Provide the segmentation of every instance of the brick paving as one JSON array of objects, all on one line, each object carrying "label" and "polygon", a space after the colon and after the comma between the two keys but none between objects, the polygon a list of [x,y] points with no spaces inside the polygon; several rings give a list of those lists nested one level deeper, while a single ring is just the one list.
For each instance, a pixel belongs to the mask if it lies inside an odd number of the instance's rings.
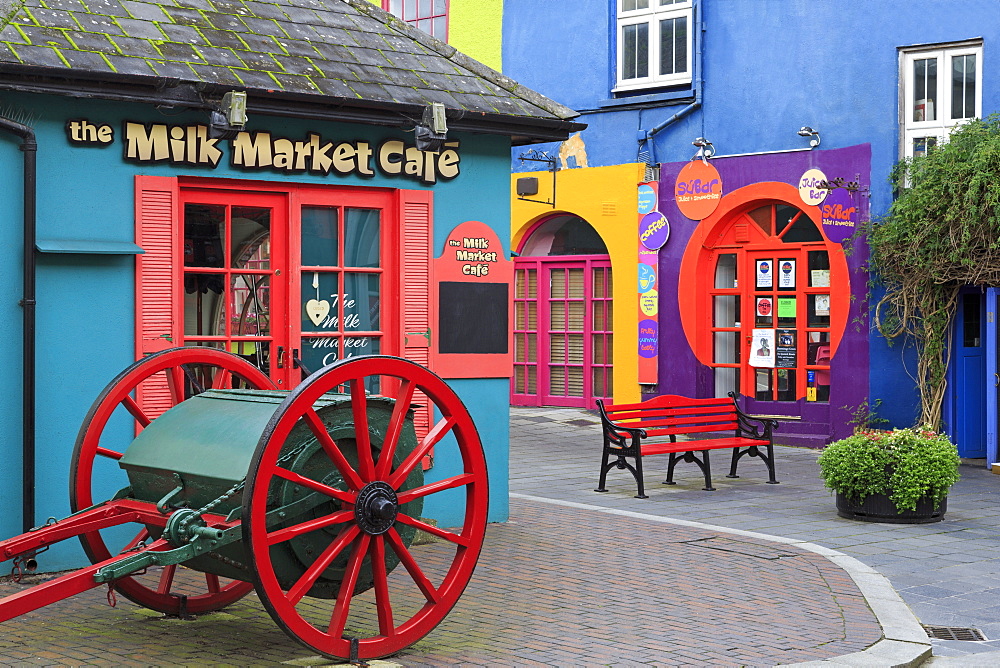
[{"label": "brick paving", "polygon": [[[649,501],[633,499],[634,485],[626,472],[611,472],[608,495],[593,493],[600,447],[593,416],[583,411],[516,409],[512,409],[511,520],[489,528],[481,562],[466,592],[447,619],[419,643],[386,661],[405,666],[521,666],[658,665],[766,666],[836,657],[866,648],[883,637],[877,621],[849,575],[825,557],[798,547],[710,528],[666,523],[659,518],[678,518],[813,541],[865,558],[863,547],[877,544],[872,530],[886,527],[837,520],[829,497],[815,487],[815,453],[784,448],[778,456],[779,485],[765,485],[764,467],[757,461],[741,464],[742,479],[716,478],[717,493],[703,492],[697,472],[679,470],[676,487],[658,485],[663,472],[650,465],[647,478]],[[123,600],[109,608],[103,590],[96,589],[3,624],[0,636],[0,666],[203,666],[324,665],[324,661],[286,637],[253,594],[221,611],[189,620],[167,618]],[[921,535],[940,536],[941,532],[890,529],[891,540],[914,540],[926,551]],[[650,517],[613,515],[560,501],[645,513]],[[0,580],[0,595],[23,586]],[[952,555],[959,551],[942,541],[934,548]],[[900,551],[918,549],[907,543]]]},{"label": "brick paving", "polygon": [[[762,666],[826,658],[863,649],[882,637],[877,622],[850,577],[822,556],[769,542],[624,517],[594,517],[592,512],[514,499],[510,523],[490,526],[480,564],[465,594],[447,619],[423,641],[390,659],[404,666],[497,665],[671,665]],[[285,637],[252,595],[222,611],[187,621],[165,617],[121,600],[115,608],[108,607],[104,590],[94,590],[4,624],[0,647],[5,665],[141,666],[158,665],[271,665],[308,660],[311,653]],[[0,593],[6,594],[22,585],[0,583]]]}]

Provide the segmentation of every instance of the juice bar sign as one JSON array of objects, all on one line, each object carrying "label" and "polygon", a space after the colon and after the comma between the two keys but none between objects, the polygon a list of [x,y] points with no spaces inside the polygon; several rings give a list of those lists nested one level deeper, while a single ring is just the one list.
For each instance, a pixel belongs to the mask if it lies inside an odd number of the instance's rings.
[{"label": "juice bar sign", "polygon": [[[291,174],[308,173],[324,176],[332,174],[373,177],[377,171],[384,175],[408,178],[427,184],[454,179],[460,172],[459,142],[448,142],[441,152],[422,151],[397,139],[388,139],[377,145],[364,141],[329,141],[316,133],[308,132],[303,140],[295,140],[275,136],[268,132],[240,132],[226,143],[221,139],[209,137],[208,126],[195,124],[182,125],[148,124],[125,121],[121,130],[123,158],[127,161],[143,164],[160,163],[216,168],[224,158],[223,145],[229,143],[229,164],[234,168],[245,170],[268,170]],[[69,143],[80,146],[105,147],[116,142],[113,126],[80,119],[68,120],[65,127]]]}]

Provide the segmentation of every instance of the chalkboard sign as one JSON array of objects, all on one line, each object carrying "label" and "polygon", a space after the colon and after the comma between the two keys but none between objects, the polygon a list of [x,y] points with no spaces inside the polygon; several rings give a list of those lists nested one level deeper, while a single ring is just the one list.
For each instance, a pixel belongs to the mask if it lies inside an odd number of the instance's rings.
[{"label": "chalkboard sign", "polygon": [[438,318],[438,337],[440,353],[462,354],[506,354],[508,350],[508,305],[509,283],[482,283],[441,281],[439,285]]}]

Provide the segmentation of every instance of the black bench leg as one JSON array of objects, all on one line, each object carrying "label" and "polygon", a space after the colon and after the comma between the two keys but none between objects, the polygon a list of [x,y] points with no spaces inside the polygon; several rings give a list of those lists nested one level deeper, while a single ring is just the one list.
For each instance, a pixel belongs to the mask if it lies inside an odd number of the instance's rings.
[{"label": "black bench leg", "polygon": [[703,465],[701,465],[704,474],[705,484],[704,491],[715,491],[715,488],[712,486],[710,470],[710,463],[709,450],[705,450],[703,454]]},{"label": "black bench leg", "polygon": [[609,453],[605,450],[600,468],[599,481],[599,486],[593,491],[600,492],[607,492],[606,485],[606,481],[607,473],[614,464],[612,463],[608,464],[608,459]]},{"label": "black bench leg", "polygon": [[738,478],[740,477],[736,474],[738,462],[740,457],[740,449],[734,447],[732,457],[731,468],[729,474],[725,477],[730,478]]},{"label": "black bench leg", "polygon": [[767,448],[768,454],[765,462],[768,468],[769,474],[769,479],[766,484],[779,484],[775,477],[775,472],[773,450],[773,444],[769,444]]},{"label": "black bench leg", "polygon": [[663,482],[663,484],[670,485],[675,485],[676,483],[673,479],[674,469],[679,458],[676,453],[669,453],[668,467],[666,479]]},{"label": "black bench leg", "polygon": [[642,457],[641,454],[635,458],[635,468],[631,470],[637,483],[638,493],[634,498],[645,499],[649,497],[644,492],[644,488],[642,466]]}]

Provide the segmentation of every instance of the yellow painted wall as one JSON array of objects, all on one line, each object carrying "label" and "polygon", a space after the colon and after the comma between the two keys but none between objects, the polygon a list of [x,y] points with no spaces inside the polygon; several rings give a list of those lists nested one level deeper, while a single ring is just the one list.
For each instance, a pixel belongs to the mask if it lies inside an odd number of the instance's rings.
[{"label": "yellow painted wall", "polygon": [[[502,24],[503,0],[449,0],[449,34],[448,43],[463,53],[498,71],[502,70]],[[382,6],[381,0],[370,0],[375,5]]]},{"label": "yellow painted wall", "polygon": [[547,172],[512,174],[512,240],[511,247],[516,249],[535,222],[555,214],[572,214],[583,218],[600,234],[608,249],[612,265],[614,312],[613,322],[614,344],[614,362],[613,399],[616,403],[640,401],[640,390],[637,379],[638,353],[637,315],[638,311],[638,218],[637,185],[642,182],[645,172],[645,164],[634,163],[604,167],[568,169],[556,172],[556,208],[543,204],[526,202],[517,198],[515,187],[517,177],[532,176],[539,178],[539,193],[531,199],[552,200],[551,174]]}]

